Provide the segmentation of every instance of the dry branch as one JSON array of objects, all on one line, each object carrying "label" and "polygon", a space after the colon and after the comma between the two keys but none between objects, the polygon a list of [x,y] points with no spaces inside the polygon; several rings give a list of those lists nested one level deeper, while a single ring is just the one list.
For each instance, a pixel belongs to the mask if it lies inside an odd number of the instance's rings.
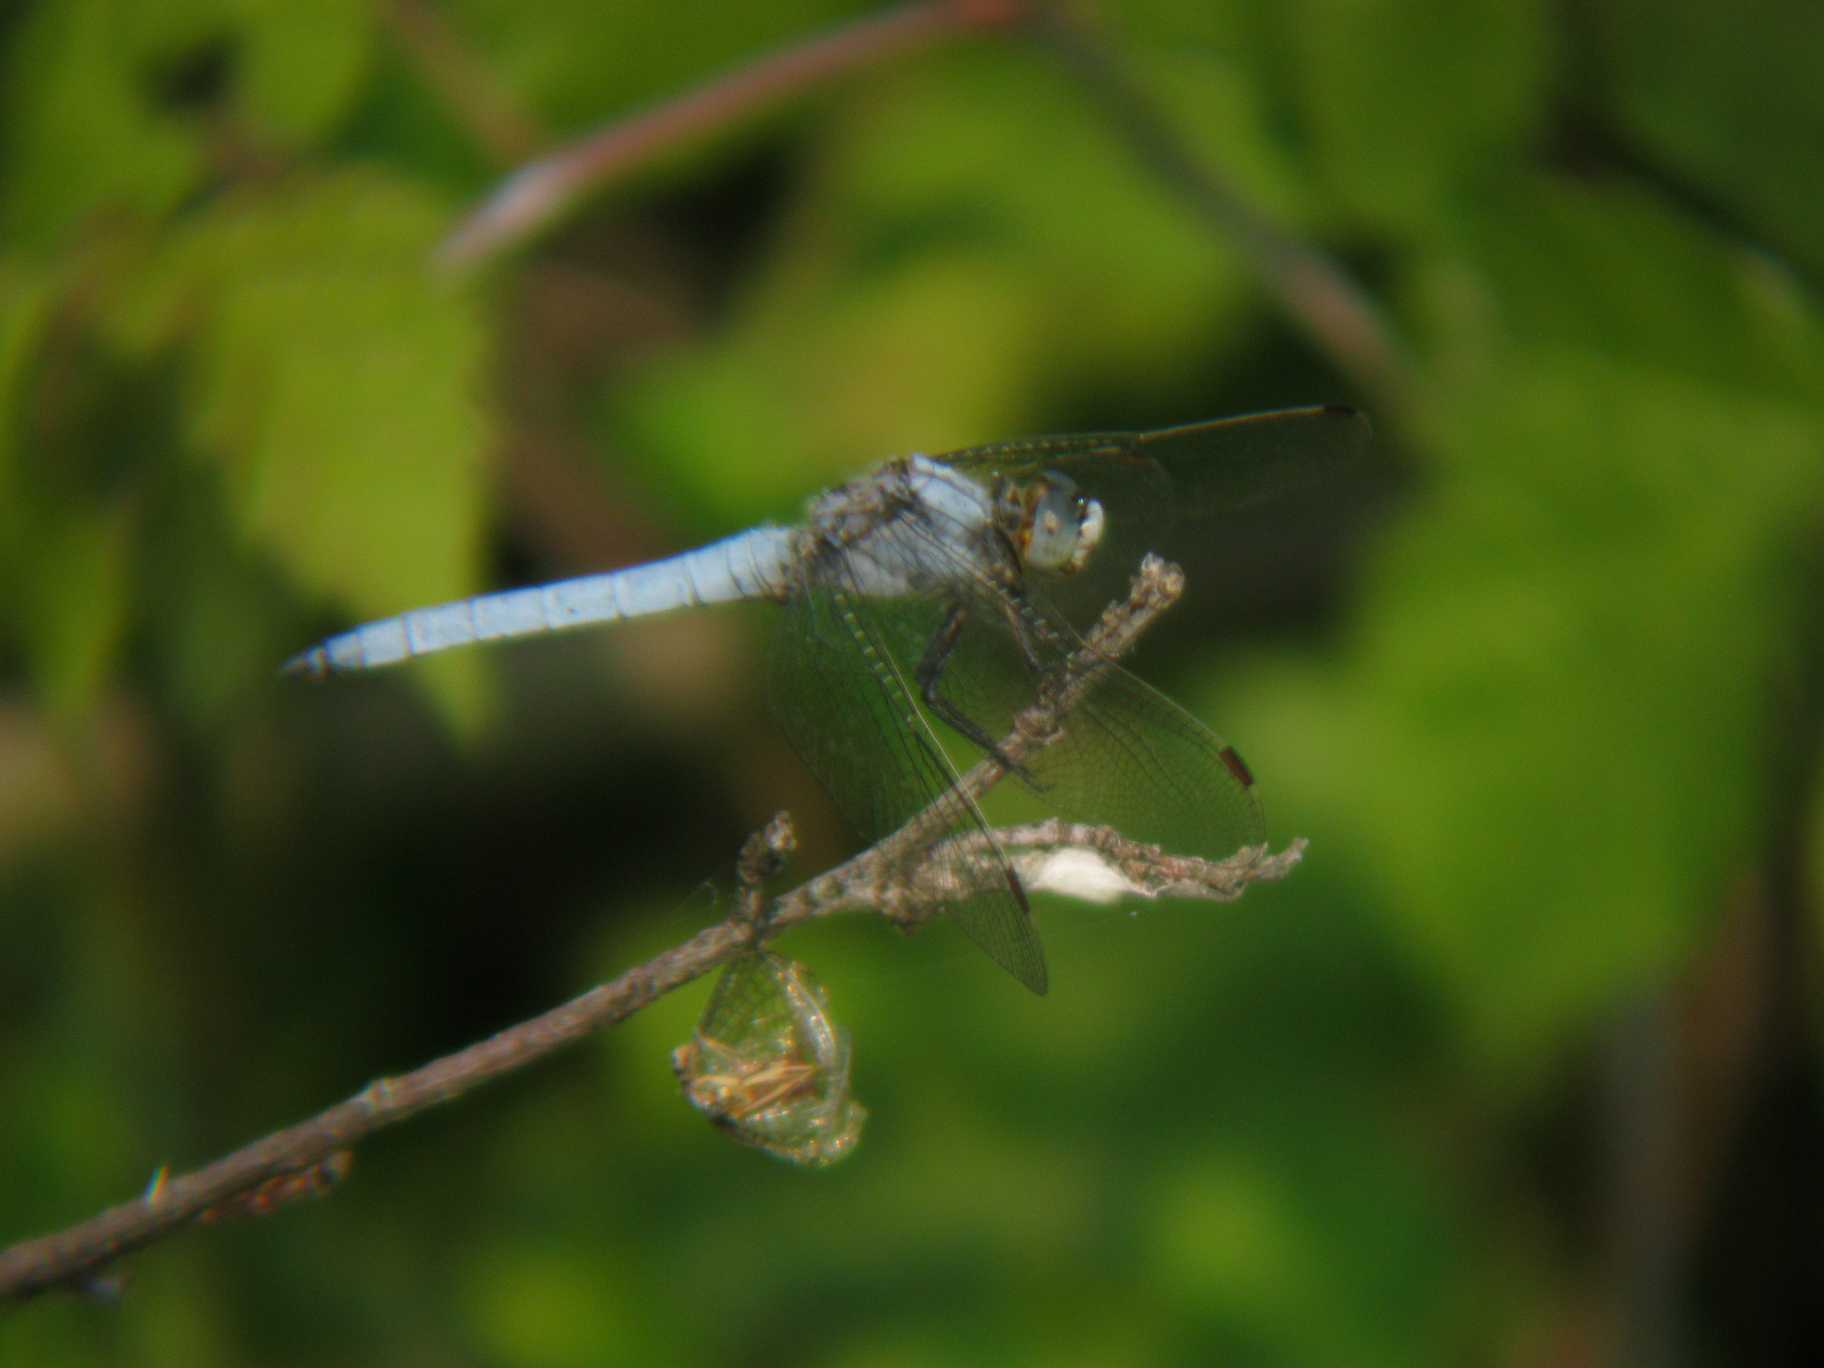
[{"label": "dry branch", "polygon": [[[745,844],[737,865],[738,895],[727,919],[563,1005],[403,1075],[378,1079],[353,1097],[184,1176],[168,1178],[162,1168],[142,1195],[68,1229],[0,1250],[0,1302],[18,1302],[50,1289],[109,1291],[104,1272],[115,1259],[187,1226],[239,1214],[262,1214],[292,1200],[326,1193],[346,1169],[348,1152],[373,1133],[519,1069],[606,1027],[802,922],[850,911],[880,911],[901,924],[916,924],[971,890],[969,882],[996,866],[980,857],[981,832],[940,840],[954,816],[950,805],[938,802],[862,854],[766,903],[760,888],[782,865],[794,842],[789,822],[781,816]],[[1282,878],[1302,855],[1303,841],[1274,857],[1254,847],[1220,862],[1175,856],[1102,827],[1053,821],[1000,830],[993,837],[1035,888],[1100,901],[1114,893],[1232,901],[1252,882]],[[1154,557],[1145,559],[1126,599],[1107,610],[1057,677],[1046,681],[999,748],[1016,765],[1060,735],[1063,720],[1093,686],[1097,666],[1122,656],[1183,590],[1182,574]],[[1006,774],[999,761],[988,756],[962,777],[962,786],[978,799]]]}]

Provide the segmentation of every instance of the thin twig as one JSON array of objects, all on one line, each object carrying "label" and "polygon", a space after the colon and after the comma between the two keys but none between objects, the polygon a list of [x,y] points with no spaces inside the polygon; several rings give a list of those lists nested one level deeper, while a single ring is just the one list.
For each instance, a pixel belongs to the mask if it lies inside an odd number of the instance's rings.
[{"label": "thin twig", "polygon": [[306,1121],[269,1135],[193,1173],[155,1183],[146,1194],[59,1233],[18,1244],[0,1253],[0,1300],[21,1300],[60,1285],[80,1286],[118,1256],[147,1245],[240,1195],[278,1178],[310,1170],[337,1151],[350,1149],[377,1131],[530,1064],[557,1049],[622,1020],[659,997],[749,949],[752,928],[733,917],[551,1011],[400,1077],[379,1079],[358,1094]]},{"label": "thin twig", "polygon": [[737,916],[755,931],[755,944],[760,944],[769,915],[765,904],[764,885],[784,868],[790,853],[796,849],[797,839],[795,829],[787,813],[780,813],[761,831],[751,836],[743,846],[736,867],[737,889]]},{"label": "thin twig", "polygon": [[[1300,837],[1276,855],[1261,846],[1246,847],[1224,860],[1170,854],[1155,844],[1133,841],[1111,827],[1052,819],[1017,827],[996,829],[993,840],[1009,857],[1028,892],[1051,892],[1085,902],[1112,902],[1122,897],[1163,898],[1225,902],[1238,900],[1253,883],[1281,880],[1301,862],[1307,843]],[[935,905],[981,889],[962,890],[938,878],[951,870],[992,869],[980,855],[983,837],[974,832],[953,838],[954,848],[920,869],[919,893]]]},{"label": "thin twig", "polygon": [[560,216],[585,193],[709,130],[727,126],[770,103],[832,79],[949,38],[1004,28],[1028,17],[1028,6],[1018,0],[920,0],[845,25],[821,36],[756,59],[639,115],[617,121],[522,168],[462,222],[437,252],[440,267],[464,271],[520,241]]},{"label": "thin twig", "polygon": [[1142,166],[1182,200],[1218,235],[1238,245],[1285,311],[1339,367],[1376,398],[1378,407],[1398,409],[1411,374],[1407,358],[1375,304],[1340,265],[1323,253],[1281,230],[1190,151],[1179,131],[1100,35],[1057,6],[1048,6],[1033,30],[1101,106],[1111,125]]},{"label": "thin twig", "polygon": [[[517,1070],[606,1027],[802,922],[850,911],[876,910],[908,925],[931,916],[994,864],[982,858],[980,833],[940,840],[955,818],[953,802],[940,799],[874,848],[774,899],[763,912],[756,898],[760,883],[780,866],[794,841],[789,823],[781,816],[745,845],[737,870],[741,894],[729,918],[569,1002],[402,1076],[379,1079],[351,1098],[297,1125],[275,1132],[191,1174],[169,1179],[161,1169],[143,1195],[78,1225],[0,1251],[0,1301],[19,1301],[57,1287],[105,1292],[115,1287],[101,1272],[114,1260],[189,1224],[267,1210],[286,1201],[327,1191],[348,1167],[347,1152],[371,1134]],[[1035,887],[1095,899],[1106,898],[1110,878],[1133,894],[1232,900],[1252,882],[1282,878],[1302,854],[1302,841],[1276,857],[1252,848],[1221,862],[1173,856],[1107,828],[1053,821],[998,831],[992,838],[1018,860]],[[1001,755],[1016,764],[1057,739],[1068,714],[1094,686],[1101,667],[1125,653],[1182,591],[1182,573],[1149,555],[1134,579],[1127,599],[1109,609],[1000,744]],[[961,785],[977,799],[1007,774],[1000,760],[989,757],[962,776]]]},{"label": "thin twig", "polygon": [[521,107],[478,54],[463,43],[451,29],[438,9],[424,0],[393,0],[381,9],[381,17],[391,28],[401,51],[495,163],[508,167],[534,154],[547,141],[544,133],[525,109]]}]

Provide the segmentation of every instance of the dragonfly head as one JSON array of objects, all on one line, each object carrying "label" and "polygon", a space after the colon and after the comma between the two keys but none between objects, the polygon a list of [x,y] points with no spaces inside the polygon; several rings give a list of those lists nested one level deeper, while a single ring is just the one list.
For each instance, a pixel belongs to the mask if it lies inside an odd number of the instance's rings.
[{"label": "dragonfly head", "polygon": [[1038,479],[1004,489],[1000,501],[1004,525],[1024,565],[1046,573],[1071,574],[1083,568],[1099,544],[1106,524],[1101,504],[1081,493],[1073,480],[1057,472],[1047,472]]}]

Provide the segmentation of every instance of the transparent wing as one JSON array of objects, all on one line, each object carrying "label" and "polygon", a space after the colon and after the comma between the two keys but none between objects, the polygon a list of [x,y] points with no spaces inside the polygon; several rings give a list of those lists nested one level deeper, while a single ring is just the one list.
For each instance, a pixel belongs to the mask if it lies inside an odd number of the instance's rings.
[{"label": "transparent wing", "polygon": [[[1350,408],[1331,406],[1282,410],[1148,431],[1091,433],[1031,438],[967,449],[938,459],[985,486],[1001,475],[1019,482],[1052,470],[1067,476],[1101,504],[1106,521],[1100,545],[1084,570],[1068,577],[1046,577],[1030,586],[1073,623],[1084,624],[1126,589],[1127,581],[1145,554],[1157,553],[1191,571],[1193,585],[1225,569],[1221,552],[1232,542],[1245,544],[1261,535],[1296,539],[1313,520],[1323,526],[1352,495],[1365,496],[1366,453],[1372,434],[1366,418]],[[1311,498],[1282,498],[1303,492]]]},{"label": "transparent wing", "polygon": [[[1027,761],[1045,806],[1070,819],[1110,826],[1131,839],[1159,844],[1172,853],[1219,859],[1266,840],[1264,819],[1250,771],[1236,749],[1172,701],[1110,660],[1093,664],[1090,690],[1063,721],[1063,734]],[[978,575],[966,578],[970,618],[941,674],[938,690],[990,736],[1006,736],[1016,712],[1033,702],[1043,677],[1062,671],[1083,642],[1071,625],[1052,607],[1033,593],[1010,598]]]},{"label": "transparent wing", "polygon": [[1039,755],[1032,768],[1048,802],[1067,818],[1111,826],[1129,839],[1159,844],[1170,853],[1220,859],[1265,841],[1265,823],[1251,773],[1236,749],[1170,700],[1111,661],[1100,667],[1093,692],[1065,723],[1066,735]]},{"label": "transparent wing", "polygon": [[957,772],[915,699],[912,671],[943,619],[943,605],[925,598],[877,602],[840,588],[807,586],[794,596],[774,640],[769,663],[769,685],[774,713],[791,743],[847,819],[868,840],[880,839],[932,804],[940,805],[948,818],[946,832],[980,831],[998,867],[983,894],[952,905],[949,911],[965,932],[995,961],[1035,993],[1044,994],[1049,983],[1042,948],[1019,885],[974,802],[957,789]]},{"label": "transparent wing", "polygon": [[1087,433],[1027,438],[970,448],[936,457],[941,462],[983,478],[997,473],[1017,477],[1052,469],[1068,474],[1087,492],[1120,511],[1125,503],[1154,504],[1194,516],[1246,505],[1311,486],[1363,455],[1373,435],[1366,416],[1346,406],[1328,405],[1263,412],[1146,431]]}]

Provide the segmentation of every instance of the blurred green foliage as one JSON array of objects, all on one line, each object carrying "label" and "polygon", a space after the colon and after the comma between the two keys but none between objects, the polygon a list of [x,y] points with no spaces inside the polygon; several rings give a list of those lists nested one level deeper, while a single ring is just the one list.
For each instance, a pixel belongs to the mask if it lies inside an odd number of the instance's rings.
[{"label": "blurred green foliage", "polygon": [[1370,288],[1411,358],[1390,390],[1356,392],[1336,355],[1292,328],[1241,252],[1183,209],[1042,47],[1008,35],[902,57],[668,154],[525,250],[461,282],[431,271],[434,247],[506,170],[515,128],[557,144],[862,11],[836,3],[662,4],[36,0],[0,17],[0,1243],[59,1227],[360,1088],[544,1008],[686,936],[711,914],[690,892],[778,807],[800,816],[805,874],[837,859],[845,837],[762,713],[762,608],[487,653],[309,690],[273,667],[327,629],[480,589],[633,561],[747,525],[891,452],[1331,399],[1374,407],[1389,488],[1348,533],[1233,527],[1139,670],[1236,740],[1260,776],[1275,833],[1313,842],[1297,876],[1229,908],[1045,909],[1053,994],[1030,1000],[944,926],[904,942],[873,922],[800,931],[778,948],[815,966],[855,1044],[854,1088],[873,1116],[853,1159],[805,1174],[729,1144],[680,1100],[668,1063],[708,993],[695,984],[566,1059],[380,1138],[331,1201],[180,1236],[137,1258],[118,1310],[52,1297],[0,1321],[0,1363],[1294,1363],[1776,1361],[1816,1330],[1819,1102],[1824,360],[1815,284],[1824,263],[1824,13],[1814,3],[1150,0],[1101,6],[1105,34],[1195,155],[1284,232],[1338,254]]}]

